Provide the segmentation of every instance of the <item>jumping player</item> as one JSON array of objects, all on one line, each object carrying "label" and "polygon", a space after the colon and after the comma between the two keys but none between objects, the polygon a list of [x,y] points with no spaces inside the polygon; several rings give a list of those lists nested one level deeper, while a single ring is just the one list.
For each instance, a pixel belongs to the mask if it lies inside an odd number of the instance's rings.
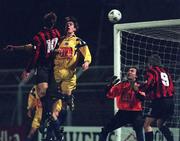
[{"label": "jumping player", "polygon": [[67,97],[67,102],[71,109],[73,110],[74,106],[73,101],[72,92],[76,87],[76,67],[79,60],[81,56],[83,57],[82,70],[84,71],[88,69],[91,62],[91,55],[88,47],[85,41],[84,42],[81,38],[77,37],[75,33],[76,33],[79,28],[79,26],[75,18],[73,17],[66,17],[65,20],[65,30],[66,34],[65,36],[61,38],[60,42],[59,47],[56,51],[57,53],[54,62],[55,65],[54,70],[54,74],[56,82],[59,83],[59,88],[62,94],[66,95]]},{"label": "jumping player", "polygon": [[54,60],[53,52],[58,45],[58,44],[60,37],[60,33],[59,31],[55,26],[57,19],[56,13],[50,12],[46,14],[45,14],[43,18],[43,20],[44,26],[43,24],[43,29],[34,36],[33,39],[32,43],[28,43],[30,44],[16,46],[12,45],[9,45],[5,48],[11,50],[16,49],[20,50],[21,49],[29,50],[33,53],[32,57],[25,70],[22,74],[22,78],[25,79],[27,79],[30,73],[31,68],[32,69],[35,69],[37,72],[36,76],[37,88],[38,94],[40,98],[44,97],[45,94],[48,87],[48,82],[50,79],[50,74],[52,77],[53,63],[54,65],[53,58]]},{"label": "jumping player", "polygon": [[[58,48],[58,45],[60,37],[60,33],[58,29],[55,26],[57,19],[56,13],[50,12],[46,14],[45,14],[43,18],[43,21],[44,25],[43,29],[34,36],[33,39],[32,43],[30,43],[26,45],[24,45],[24,48],[32,51],[32,57],[25,70],[22,74],[22,78],[25,79],[29,78],[31,68],[36,70],[36,75],[37,93],[38,95],[42,104],[43,110],[43,116],[44,114],[45,115],[46,111],[50,111],[45,108],[46,106],[48,101],[47,99],[45,104],[45,96],[49,85],[48,85],[53,77],[54,55],[54,51],[57,46]],[[14,46],[10,45],[6,48],[10,48],[19,49],[23,47],[21,46]],[[43,122],[45,118],[45,117],[44,115],[43,117]]]}]

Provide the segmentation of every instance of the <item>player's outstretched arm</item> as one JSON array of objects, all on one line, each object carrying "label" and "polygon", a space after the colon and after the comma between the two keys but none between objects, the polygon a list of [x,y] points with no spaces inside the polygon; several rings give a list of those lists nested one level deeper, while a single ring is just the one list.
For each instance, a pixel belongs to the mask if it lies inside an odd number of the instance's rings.
[{"label": "player's outstretched arm", "polygon": [[120,82],[120,78],[119,80],[117,76],[112,76],[108,81],[108,82],[105,89],[106,95],[112,87]]},{"label": "player's outstretched arm", "polygon": [[3,49],[9,51],[20,50],[31,51],[33,47],[33,45],[31,44],[28,44],[24,45],[8,45]]}]

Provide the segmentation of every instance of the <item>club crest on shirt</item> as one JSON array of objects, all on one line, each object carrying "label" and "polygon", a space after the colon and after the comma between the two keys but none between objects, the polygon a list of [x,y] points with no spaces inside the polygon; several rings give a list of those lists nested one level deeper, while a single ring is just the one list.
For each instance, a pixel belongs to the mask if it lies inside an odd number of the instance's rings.
[{"label": "club crest on shirt", "polygon": [[58,55],[60,58],[72,58],[73,54],[73,49],[70,47],[61,47]]}]

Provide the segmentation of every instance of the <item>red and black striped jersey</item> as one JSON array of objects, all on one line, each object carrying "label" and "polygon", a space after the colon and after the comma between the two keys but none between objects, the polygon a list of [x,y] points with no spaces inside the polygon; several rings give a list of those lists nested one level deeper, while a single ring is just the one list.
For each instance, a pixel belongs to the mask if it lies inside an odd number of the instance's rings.
[{"label": "red and black striped jersey", "polygon": [[60,39],[60,33],[58,29],[56,28],[52,28],[54,29],[44,29],[38,33],[33,37],[32,46],[33,44],[33,55],[26,69],[27,71],[31,71],[30,70],[38,65],[44,66],[49,65],[53,63],[53,52],[56,47],[58,47],[58,43]]},{"label": "red and black striped jersey", "polygon": [[142,89],[144,89],[146,93],[148,98],[153,99],[163,98],[168,97],[172,97],[174,93],[174,87],[173,82],[171,76],[165,68],[159,66],[155,66],[146,70],[145,77],[146,82],[143,87],[145,87]]},{"label": "red and black striped jersey", "polygon": [[[107,94],[107,97],[110,98],[117,98],[116,102],[118,109],[122,110],[131,111],[142,111],[142,104],[140,99],[136,96],[137,94],[133,89],[131,86],[131,83],[129,81],[126,81],[122,82],[112,87]],[[136,81],[135,83],[137,83]]]}]

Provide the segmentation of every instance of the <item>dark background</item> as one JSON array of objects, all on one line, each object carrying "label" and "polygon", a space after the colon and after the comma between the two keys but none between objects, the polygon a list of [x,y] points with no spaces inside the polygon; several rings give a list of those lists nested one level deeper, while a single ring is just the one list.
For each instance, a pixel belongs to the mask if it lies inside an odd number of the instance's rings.
[{"label": "dark background", "polygon": [[30,42],[34,34],[38,32],[41,28],[42,23],[41,20],[42,17],[46,12],[53,11],[58,15],[58,22],[57,26],[63,34],[63,27],[62,22],[65,16],[74,16],[77,18],[80,25],[80,29],[77,35],[87,42],[89,46],[92,53],[93,59],[92,65],[113,65],[113,35],[113,31],[112,33],[113,25],[107,20],[107,15],[110,10],[115,8],[122,12],[122,19],[120,23],[145,21],[158,20],[173,19],[180,18],[180,0],[26,0],[0,0],[0,64],[0,68],[24,68],[27,63],[29,57],[28,53],[17,51],[19,52],[11,52],[11,53],[2,51],[2,48],[9,44],[13,44],[17,45],[24,44]]}]

